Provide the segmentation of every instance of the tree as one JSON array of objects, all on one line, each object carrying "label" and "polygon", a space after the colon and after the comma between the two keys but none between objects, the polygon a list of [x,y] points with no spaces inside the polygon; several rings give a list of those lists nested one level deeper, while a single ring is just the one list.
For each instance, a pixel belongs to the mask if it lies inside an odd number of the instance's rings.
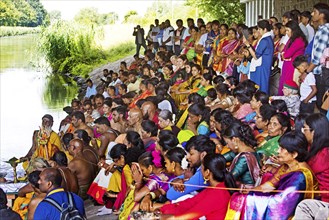
[{"label": "tree", "polygon": [[133,16],[137,16],[138,15],[137,11],[131,10],[129,11],[128,11],[126,15],[124,17],[124,23],[127,23],[129,19],[129,17]]},{"label": "tree", "polygon": [[216,19],[220,21],[220,22],[224,22],[228,24],[235,22],[237,23],[244,22],[245,16],[245,9],[244,11],[245,5],[241,4],[239,0],[187,0],[187,4],[198,8],[203,16],[212,19]]},{"label": "tree", "polygon": [[94,24],[99,25],[99,16],[98,9],[93,7],[91,8],[84,8],[79,11],[74,18],[75,21],[82,24]]},{"label": "tree", "polygon": [[55,22],[56,21],[61,20],[61,12],[57,10],[52,10],[54,11],[50,11],[49,14],[49,18],[51,23]]},{"label": "tree", "polygon": [[15,7],[15,6],[12,1],[7,0],[4,0],[0,1],[0,26],[16,26],[19,20],[19,16],[20,16],[18,11]]},{"label": "tree", "polygon": [[47,12],[41,3],[40,0],[29,0],[27,1],[35,12],[36,14],[36,22],[31,22],[29,26],[38,26],[44,24],[44,21],[47,15]]}]

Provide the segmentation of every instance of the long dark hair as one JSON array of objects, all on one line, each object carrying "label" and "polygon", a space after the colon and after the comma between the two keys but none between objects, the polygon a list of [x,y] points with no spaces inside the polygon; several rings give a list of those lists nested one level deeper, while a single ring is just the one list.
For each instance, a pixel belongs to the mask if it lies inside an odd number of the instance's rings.
[{"label": "long dark hair", "polygon": [[208,123],[209,125],[210,115],[210,108],[203,105],[201,104],[196,103],[192,104],[188,109],[188,112],[192,114],[197,116],[201,115],[202,117],[200,122],[204,121]]},{"label": "long dark hair", "polygon": [[238,121],[234,122],[228,127],[228,128],[224,130],[222,134],[224,137],[231,138],[235,137],[239,138],[242,142],[251,147],[255,147],[257,146],[257,142],[250,127],[250,126]]},{"label": "long dark hair", "polygon": [[138,133],[134,131],[127,131],[126,138],[128,142],[133,146],[131,147],[135,147],[139,149],[144,149],[144,144],[139,134],[140,133]]},{"label": "long dark hair", "polygon": [[[204,170],[208,170],[213,174],[213,178],[217,181],[220,182],[224,182],[226,187],[229,188],[236,188],[236,184],[234,179],[231,173],[229,173],[226,169],[226,161],[224,157],[222,155],[218,154],[211,153],[207,153],[203,160],[203,164]],[[232,193],[233,195],[234,191],[229,191],[231,195]]]},{"label": "long dark hair", "polygon": [[287,22],[286,27],[291,29],[292,31],[292,36],[290,37],[290,41],[288,45],[288,49],[297,38],[301,37],[304,42],[304,46],[305,48],[308,44],[308,42],[305,35],[300,28],[298,23],[296,21],[290,20],[292,21]]},{"label": "long dark hair", "polygon": [[329,147],[329,122],[327,118],[322,114],[318,113],[310,115],[306,118],[305,122],[309,127],[310,128],[310,132],[314,130],[313,141],[310,148],[309,156],[308,160],[315,156],[318,152],[324,148]]}]

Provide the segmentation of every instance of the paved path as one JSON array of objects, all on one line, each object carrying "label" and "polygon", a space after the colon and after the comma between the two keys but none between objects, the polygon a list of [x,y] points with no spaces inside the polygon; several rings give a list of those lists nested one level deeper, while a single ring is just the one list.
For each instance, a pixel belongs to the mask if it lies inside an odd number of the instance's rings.
[{"label": "paved path", "polygon": [[87,217],[88,220],[117,220],[118,218],[118,216],[113,214],[109,215],[99,216],[96,215],[98,211],[96,211],[102,207],[103,206],[94,206],[91,200],[87,200],[84,202],[85,206],[85,210]]}]

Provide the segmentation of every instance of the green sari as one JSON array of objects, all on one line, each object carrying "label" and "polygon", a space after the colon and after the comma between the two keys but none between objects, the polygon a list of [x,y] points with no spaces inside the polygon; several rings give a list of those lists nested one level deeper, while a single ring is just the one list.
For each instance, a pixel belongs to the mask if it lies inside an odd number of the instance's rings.
[{"label": "green sari", "polygon": [[278,152],[279,145],[278,141],[281,136],[271,137],[269,136],[265,139],[268,140],[264,143],[260,145],[261,146],[256,149],[257,152],[263,154],[267,157],[274,155],[277,155],[277,150]]}]

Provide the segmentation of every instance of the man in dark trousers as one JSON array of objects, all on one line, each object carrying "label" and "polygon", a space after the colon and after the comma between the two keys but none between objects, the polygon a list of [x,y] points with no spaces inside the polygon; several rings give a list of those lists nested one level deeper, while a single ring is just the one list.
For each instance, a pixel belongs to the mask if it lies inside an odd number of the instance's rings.
[{"label": "man in dark trousers", "polygon": [[144,29],[139,26],[141,25],[137,25],[134,29],[133,36],[135,36],[136,51],[136,55],[139,56],[139,54],[141,46],[143,46],[146,51],[147,47],[145,41],[144,35],[145,35]]}]

